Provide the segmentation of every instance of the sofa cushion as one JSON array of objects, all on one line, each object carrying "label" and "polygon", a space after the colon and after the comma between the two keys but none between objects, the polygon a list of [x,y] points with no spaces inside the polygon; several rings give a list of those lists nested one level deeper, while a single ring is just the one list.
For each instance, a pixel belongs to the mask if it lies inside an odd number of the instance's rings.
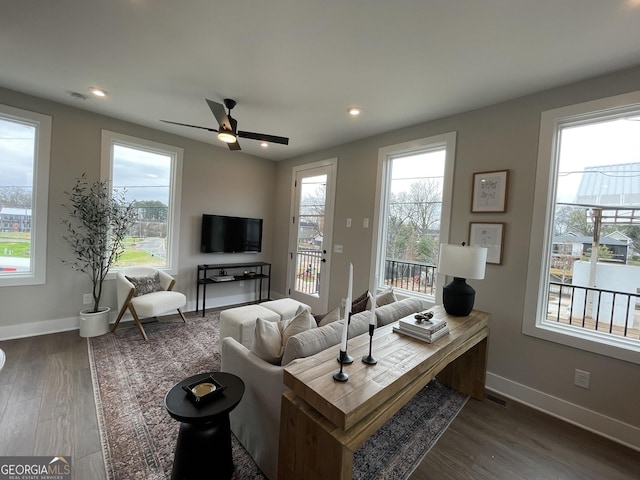
[{"label": "sofa cushion", "polygon": [[[304,358],[315,354],[330,347],[338,345],[341,342],[344,320],[342,319],[317,328],[302,332],[291,337],[285,346],[281,365],[286,365],[297,358]],[[368,331],[368,326],[371,312],[367,310],[356,315],[352,315],[347,337],[352,338]]]},{"label": "sofa cushion", "polygon": [[278,314],[281,320],[290,320],[299,313],[300,306],[302,306],[310,311],[311,307],[291,298],[282,298],[282,299],[267,301],[260,303],[261,306]]},{"label": "sofa cushion", "polygon": [[[286,365],[297,358],[303,358],[314,355],[330,347],[337,346],[341,341],[343,325],[343,319],[320,327],[302,332],[291,337],[285,346],[281,364]],[[382,326],[414,313],[421,311],[433,305],[428,302],[414,298],[408,298],[381,307],[376,309],[377,326]],[[351,338],[368,332],[371,312],[366,310],[357,314],[352,315],[348,335]]]},{"label": "sofa cushion", "polygon": [[286,321],[271,322],[258,317],[256,323],[253,344],[251,350],[254,354],[266,361],[273,364],[279,365],[286,345],[288,341],[292,336],[310,329],[316,327],[316,323],[309,311],[305,306],[300,306],[296,314],[293,319]]}]

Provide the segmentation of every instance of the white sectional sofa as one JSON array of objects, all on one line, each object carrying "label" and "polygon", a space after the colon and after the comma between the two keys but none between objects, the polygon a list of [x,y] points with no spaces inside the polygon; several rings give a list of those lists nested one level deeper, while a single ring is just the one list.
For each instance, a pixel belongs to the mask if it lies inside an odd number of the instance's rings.
[{"label": "white sectional sofa", "polygon": [[[231,429],[241,442],[266,476],[272,480],[277,479],[277,466],[281,397],[286,388],[283,384],[283,371],[285,367],[298,359],[308,357],[328,348],[336,346],[336,352],[341,339],[343,322],[339,321],[301,332],[291,337],[286,344],[281,365],[273,365],[255,355],[244,336],[244,345],[232,335],[227,336],[221,340],[221,370],[238,376],[245,382],[245,391],[242,401],[230,414]],[[384,326],[410,314],[430,308],[434,304],[415,298],[409,298],[376,308],[377,326]],[[367,333],[371,311],[367,310],[352,316],[349,331],[349,338]],[[246,331],[251,320],[244,321],[242,331]]]}]

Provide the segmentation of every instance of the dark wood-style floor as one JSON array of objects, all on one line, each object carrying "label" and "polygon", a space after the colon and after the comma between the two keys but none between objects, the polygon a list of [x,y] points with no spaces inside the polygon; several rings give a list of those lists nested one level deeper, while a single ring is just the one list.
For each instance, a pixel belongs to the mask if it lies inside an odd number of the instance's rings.
[{"label": "dark wood-style floor", "polygon": [[[411,480],[446,480],[595,479],[640,479],[640,453],[511,401],[505,406],[489,400],[482,402],[471,399],[413,474]],[[74,476],[76,480],[102,480],[106,478],[97,424],[86,342],[76,331],[0,342],[0,346],[7,354],[6,364],[0,375],[0,456],[17,455],[72,456]]]}]

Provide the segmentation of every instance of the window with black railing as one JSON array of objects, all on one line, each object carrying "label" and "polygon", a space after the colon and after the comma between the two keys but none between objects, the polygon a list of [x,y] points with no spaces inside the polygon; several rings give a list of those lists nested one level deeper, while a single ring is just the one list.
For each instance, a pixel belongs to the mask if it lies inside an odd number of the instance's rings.
[{"label": "window with black railing", "polygon": [[[529,258],[529,271],[539,274],[538,280],[527,282],[527,297],[523,333],[640,364],[640,164],[637,154],[640,143],[640,111],[635,100],[627,105],[621,105],[617,97],[549,110],[542,115],[537,177]],[[628,97],[640,98],[639,91]]]},{"label": "window with black railing", "polygon": [[547,320],[550,321],[575,327],[634,339],[640,339],[640,294],[573,285],[550,281],[549,286]]}]

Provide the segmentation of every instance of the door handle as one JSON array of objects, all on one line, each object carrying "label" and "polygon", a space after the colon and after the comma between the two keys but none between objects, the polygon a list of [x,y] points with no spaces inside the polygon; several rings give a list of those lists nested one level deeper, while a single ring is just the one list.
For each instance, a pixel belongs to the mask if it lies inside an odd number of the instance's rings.
[{"label": "door handle", "polygon": [[322,258],[321,261],[322,263],[326,263],[326,259],[324,258]]}]

